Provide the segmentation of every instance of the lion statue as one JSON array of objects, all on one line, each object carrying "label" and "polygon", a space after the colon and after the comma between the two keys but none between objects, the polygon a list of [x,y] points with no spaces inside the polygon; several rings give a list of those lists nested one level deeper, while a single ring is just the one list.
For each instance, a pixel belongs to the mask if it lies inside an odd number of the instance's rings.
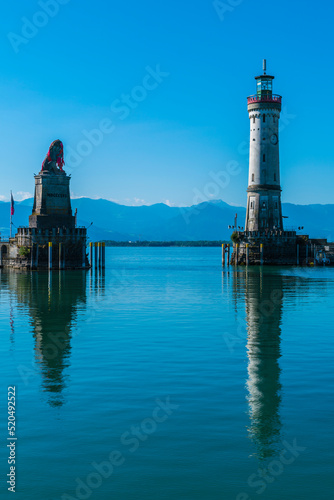
[{"label": "lion statue", "polygon": [[63,172],[63,167],[65,163],[64,160],[63,148],[63,144],[60,140],[56,140],[51,143],[49,150],[42,164],[41,170],[45,172],[56,173]]}]

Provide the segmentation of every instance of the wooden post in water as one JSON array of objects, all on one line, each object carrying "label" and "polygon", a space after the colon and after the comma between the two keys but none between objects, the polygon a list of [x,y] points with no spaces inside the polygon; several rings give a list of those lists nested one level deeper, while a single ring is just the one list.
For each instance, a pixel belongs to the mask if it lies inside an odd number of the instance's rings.
[{"label": "wooden post in water", "polygon": [[222,243],[222,265],[224,268],[225,264],[225,247],[226,249],[225,244],[226,246],[225,242],[223,245]]},{"label": "wooden post in water", "polygon": [[246,266],[250,265],[249,264],[249,243],[246,243]]},{"label": "wooden post in water", "polygon": [[102,268],[105,269],[105,243],[103,240],[102,245]]},{"label": "wooden post in water", "polygon": [[90,255],[90,262],[91,268],[92,268],[94,264],[93,261],[93,242],[91,242],[89,243]]},{"label": "wooden post in water", "polygon": [[98,244],[99,243],[95,242],[95,268],[99,267],[98,266]]},{"label": "wooden post in water", "polygon": [[51,270],[52,268],[52,242],[49,242],[48,245],[48,269]]},{"label": "wooden post in water", "polygon": [[308,243],[306,246],[306,265],[308,265]]},{"label": "wooden post in water", "polygon": [[227,266],[231,265],[230,264],[230,244],[227,244]]},{"label": "wooden post in water", "polygon": [[263,245],[261,242],[260,247],[260,264],[262,267],[263,263]]},{"label": "wooden post in water", "polygon": [[238,265],[239,249],[239,243],[236,243],[235,250],[236,248],[236,254],[234,262],[235,265]]},{"label": "wooden post in water", "polygon": [[102,264],[102,243],[100,242],[98,242],[99,256],[99,268],[101,268]]},{"label": "wooden post in water", "polygon": [[35,267],[37,270],[38,266],[39,252],[39,245],[37,244],[36,243],[35,259]]},{"label": "wooden post in water", "polygon": [[297,265],[299,265],[299,244],[297,244]]},{"label": "wooden post in water", "polygon": [[[30,269],[32,270],[34,266],[34,251],[35,247],[34,243],[32,243],[31,248],[31,258]],[[1,256],[0,267],[2,264],[2,249],[1,252]]]},{"label": "wooden post in water", "polygon": [[85,268],[86,268],[86,244],[83,244],[82,247],[82,267]]},{"label": "wooden post in water", "polygon": [[62,252],[63,248],[61,247],[63,247],[62,243],[59,243],[59,269],[60,271],[63,267],[63,262],[62,258],[63,258]]}]

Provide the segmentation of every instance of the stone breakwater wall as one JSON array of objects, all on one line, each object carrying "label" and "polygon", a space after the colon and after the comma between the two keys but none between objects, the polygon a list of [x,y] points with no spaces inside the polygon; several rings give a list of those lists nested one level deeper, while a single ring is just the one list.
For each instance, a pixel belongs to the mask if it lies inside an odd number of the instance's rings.
[{"label": "stone breakwater wall", "polygon": [[9,267],[17,269],[88,269],[90,266],[87,253],[87,233],[86,228],[64,228],[42,229],[19,227],[16,235],[7,242],[0,242],[0,267]]},{"label": "stone breakwater wall", "polygon": [[293,231],[272,231],[268,233],[252,232],[241,232],[237,233],[236,240],[233,245],[233,252],[231,258],[231,264],[242,265],[275,265],[279,266],[286,265],[334,265],[334,243],[328,243],[327,240],[315,239],[311,239],[306,235],[298,235]]}]

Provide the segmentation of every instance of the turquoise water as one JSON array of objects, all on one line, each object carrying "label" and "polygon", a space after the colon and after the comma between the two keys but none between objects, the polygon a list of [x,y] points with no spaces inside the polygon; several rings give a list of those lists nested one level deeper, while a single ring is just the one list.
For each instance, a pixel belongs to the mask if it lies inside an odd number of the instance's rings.
[{"label": "turquoise water", "polygon": [[108,248],[106,272],[1,273],[1,422],[1,499],[11,495],[7,490],[7,386],[15,385],[17,398],[16,499],[105,499],[246,500],[260,498],[264,500],[324,500],[332,497],[333,436],[333,341],[334,269],[268,268],[221,269],[221,249],[214,248]]}]

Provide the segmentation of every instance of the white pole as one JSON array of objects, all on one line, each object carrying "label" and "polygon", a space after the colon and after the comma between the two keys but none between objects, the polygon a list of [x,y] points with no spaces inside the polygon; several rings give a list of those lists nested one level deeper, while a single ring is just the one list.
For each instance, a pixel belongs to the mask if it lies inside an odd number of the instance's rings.
[{"label": "white pole", "polygon": [[10,205],[10,238],[12,238],[12,192],[11,190]]},{"label": "white pole", "polygon": [[52,242],[49,242],[48,245],[48,269],[51,270],[52,268]]}]

